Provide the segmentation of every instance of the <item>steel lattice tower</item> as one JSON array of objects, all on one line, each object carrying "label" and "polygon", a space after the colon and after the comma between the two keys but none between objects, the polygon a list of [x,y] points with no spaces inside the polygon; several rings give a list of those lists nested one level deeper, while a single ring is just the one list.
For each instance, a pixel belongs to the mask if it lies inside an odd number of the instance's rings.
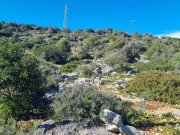
[{"label": "steel lattice tower", "polygon": [[68,29],[67,17],[68,13],[68,6],[69,5],[65,4],[64,11],[64,16],[63,25],[63,29]]},{"label": "steel lattice tower", "polygon": [[130,34],[133,35],[134,34],[135,24],[135,20],[131,20],[130,23],[131,25],[130,30]]}]

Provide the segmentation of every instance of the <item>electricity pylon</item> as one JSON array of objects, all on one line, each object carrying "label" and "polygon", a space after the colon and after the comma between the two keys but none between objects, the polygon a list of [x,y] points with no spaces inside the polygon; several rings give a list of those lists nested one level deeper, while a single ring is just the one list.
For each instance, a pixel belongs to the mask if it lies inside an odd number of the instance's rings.
[{"label": "electricity pylon", "polygon": [[64,16],[63,25],[63,29],[68,29],[67,14],[68,16],[68,6],[69,5],[65,4],[64,11]]},{"label": "electricity pylon", "polygon": [[135,24],[135,20],[131,20],[130,23],[130,34],[133,35],[134,33]]}]

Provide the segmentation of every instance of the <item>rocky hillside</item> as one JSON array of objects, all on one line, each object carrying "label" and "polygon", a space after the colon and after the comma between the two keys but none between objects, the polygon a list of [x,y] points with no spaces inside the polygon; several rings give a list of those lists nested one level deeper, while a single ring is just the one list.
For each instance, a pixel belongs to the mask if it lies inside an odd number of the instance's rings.
[{"label": "rocky hillside", "polygon": [[86,30],[79,29],[73,32],[69,29],[65,29],[61,30],[57,28],[11,23],[0,22],[0,122],[0,134],[6,135],[25,134],[44,135],[93,134],[108,134],[117,134],[138,135],[142,134],[153,135],[180,134],[179,124],[180,120],[180,94],[180,39],[176,39],[167,37],[158,38],[150,34],[141,35],[137,33],[130,35],[124,32],[114,30],[110,28],[105,30],[94,30],[90,28]]}]

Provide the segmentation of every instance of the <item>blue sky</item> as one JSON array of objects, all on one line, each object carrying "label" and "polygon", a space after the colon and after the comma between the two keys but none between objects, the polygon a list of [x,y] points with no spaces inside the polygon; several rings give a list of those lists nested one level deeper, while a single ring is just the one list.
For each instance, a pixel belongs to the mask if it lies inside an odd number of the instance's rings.
[{"label": "blue sky", "polygon": [[130,20],[136,20],[135,25],[135,31],[144,34],[144,33],[161,34],[168,34],[172,32],[180,32],[180,0],[0,0],[0,21],[13,22],[29,24],[35,24],[45,26],[56,26],[62,29],[63,16],[63,12],[65,3],[68,3],[69,8],[68,19],[68,23],[69,27],[73,30],[80,28],[84,29],[89,28],[97,29],[102,28],[100,29],[112,28],[116,30],[122,30],[128,32],[130,31]]}]

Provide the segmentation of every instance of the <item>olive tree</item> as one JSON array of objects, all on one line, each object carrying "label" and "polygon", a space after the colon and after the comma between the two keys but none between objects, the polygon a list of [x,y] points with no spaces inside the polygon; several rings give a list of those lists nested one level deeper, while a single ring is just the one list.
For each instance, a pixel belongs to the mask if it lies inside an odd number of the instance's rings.
[{"label": "olive tree", "polygon": [[10,46],[1,46],[0,51],[0,117],[5,118],[13,117],[15,119],[21,119],[27,117],[29,113],[33,113],[33,111],[36,111],[36,104],[35,102],[37,98],[39,98],[42,93],[40,89],[41,85],[42,87],[43,78],[42,74],[39,68],[39,63],[37,59],[33,56],[29,54],[26,54],[24,50],[19,46],[12,45]]}]

